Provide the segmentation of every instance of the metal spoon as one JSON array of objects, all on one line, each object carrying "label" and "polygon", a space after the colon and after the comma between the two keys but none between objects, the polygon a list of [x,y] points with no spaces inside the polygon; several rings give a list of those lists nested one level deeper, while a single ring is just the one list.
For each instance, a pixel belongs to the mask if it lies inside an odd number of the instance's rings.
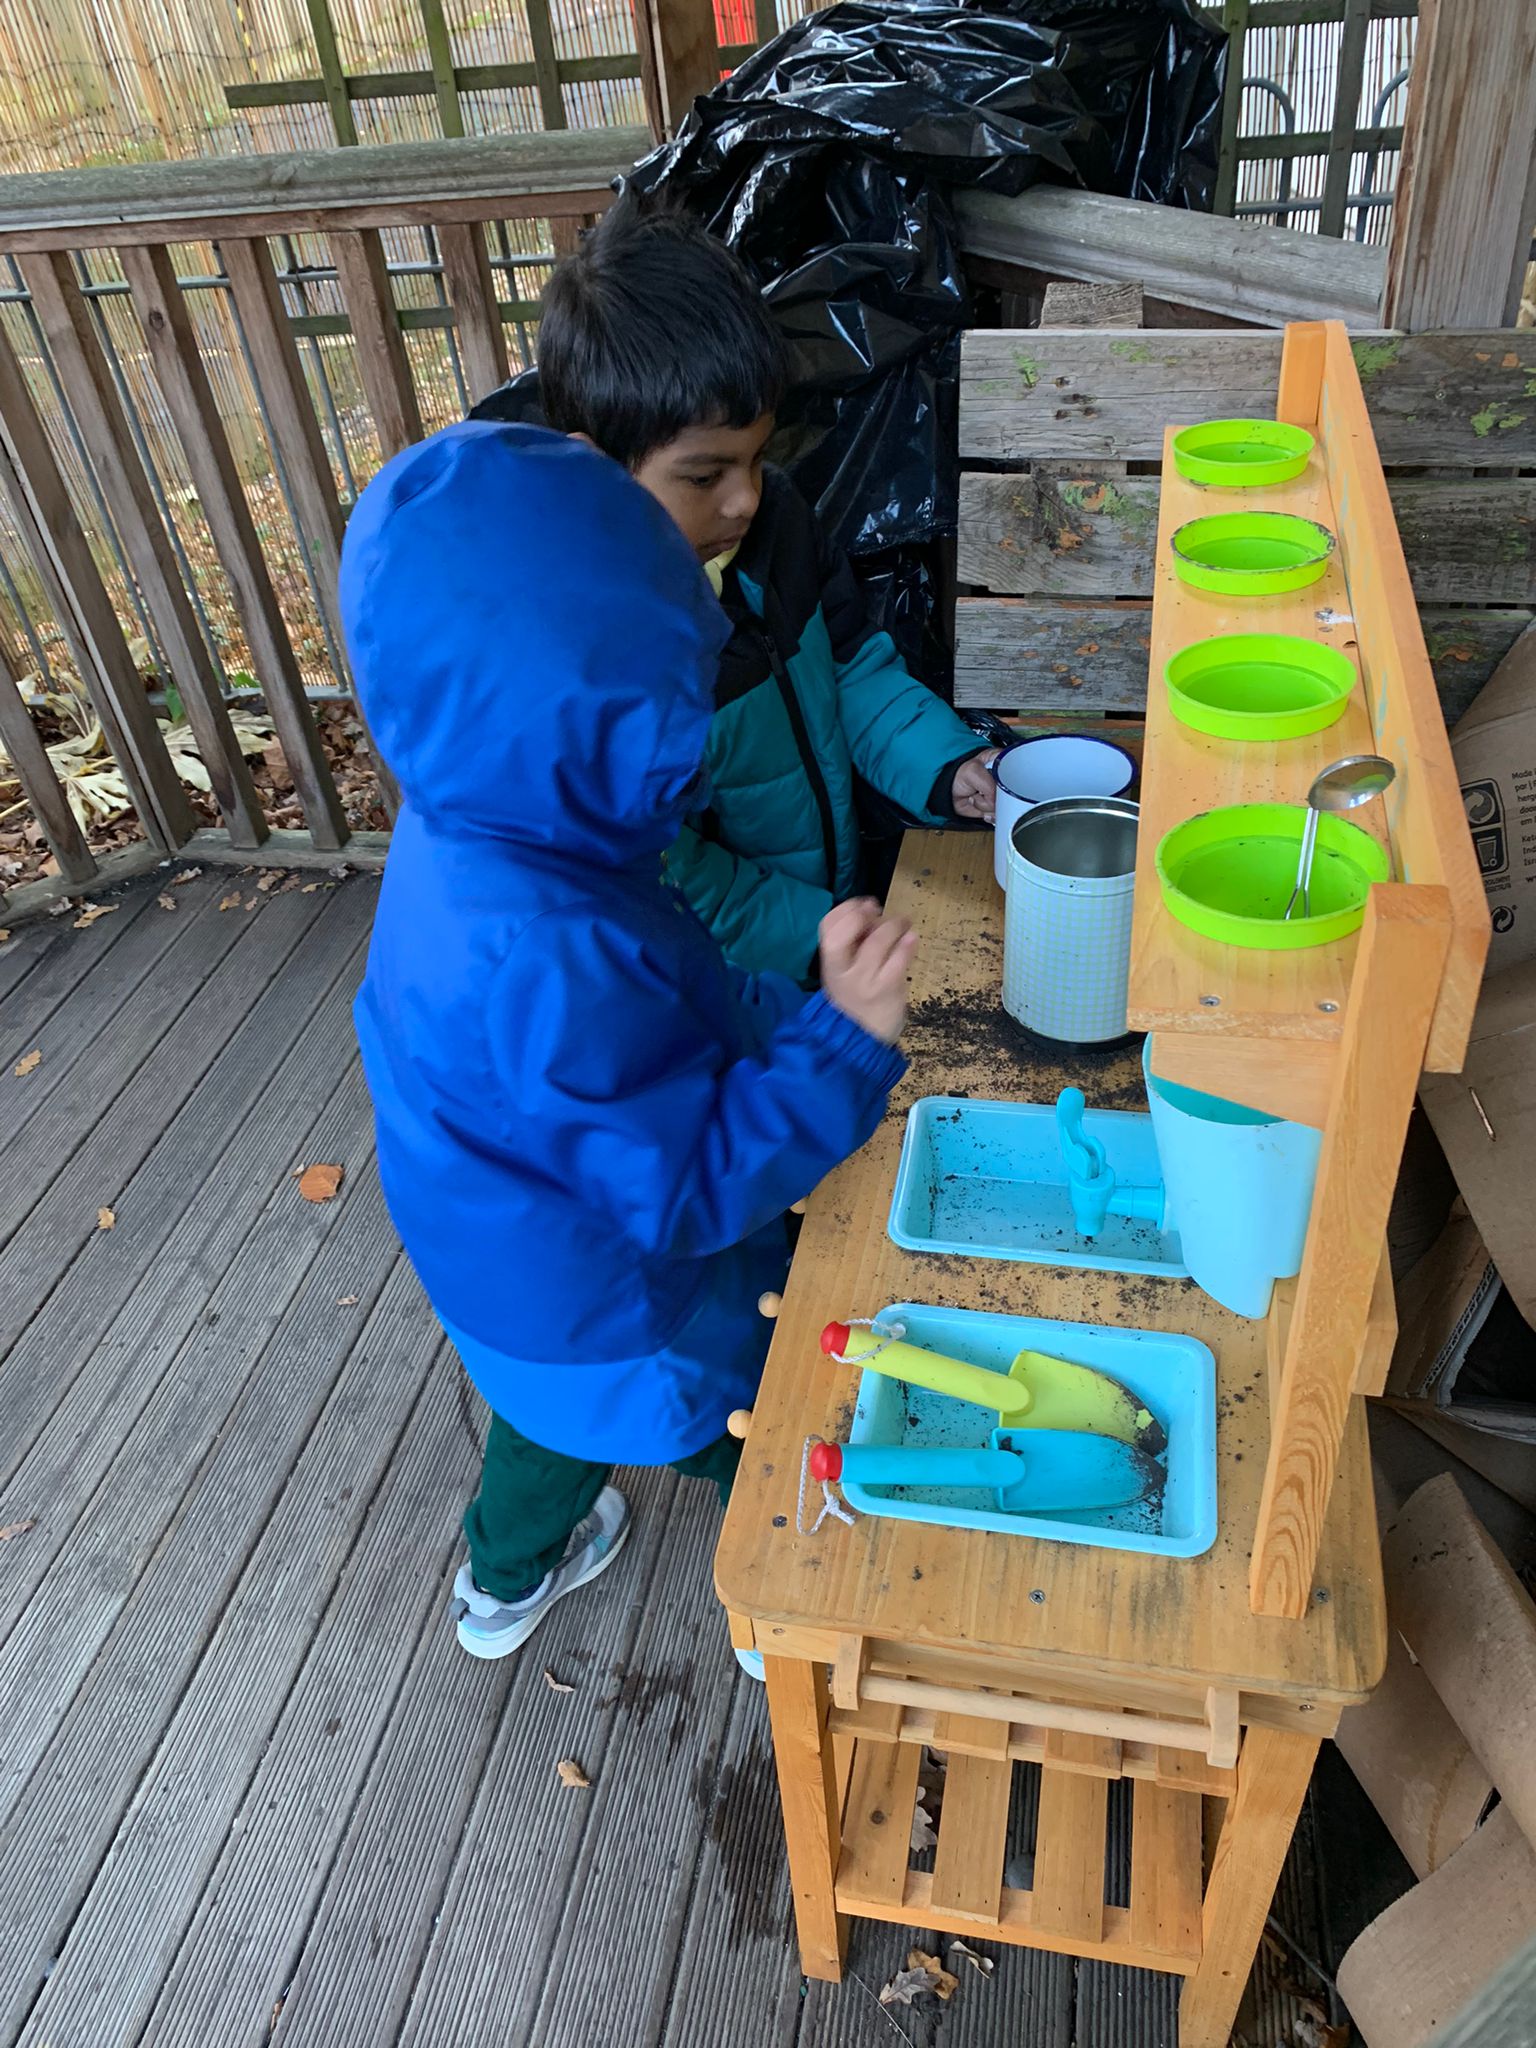
[{"label": "metal spoon", "polygon": [[1296,882],[1283,914],[1283,921],[1291,919],[1299,900],[1301,917],[1310,916],[1310,880],[1321,813],[1347,813],[1383,793],[1395,779],[1395,766],[1379,755],[1361,755],[1342,758],[1319,773],[1308,793],[1308,810],[1301,842]]}]

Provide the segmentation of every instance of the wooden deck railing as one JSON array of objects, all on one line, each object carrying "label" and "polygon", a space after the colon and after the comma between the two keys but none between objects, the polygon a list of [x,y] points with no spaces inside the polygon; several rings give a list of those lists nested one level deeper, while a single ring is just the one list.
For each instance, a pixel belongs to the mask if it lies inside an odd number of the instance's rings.
[{"label": "wooden deck railing", "polygon": [[[30,360],[0,328],[0,494],[39,605],[51,613],[143,826],[145,863],[197,839],[205,851],[333,856],[356,839],[322,741],[275,573],[273,535],[254,510],[235,421],[191,307],[192,286],[225,297],[309,590],[321,617],[336,684],[346,685],[335,585],[346,506],[357,484],[322,371],[299,352],[305,338],[350,333],[372,460],[386,459],[429,429],[406,337],[428,325],[451,341],[457,404],[484,394],[509,373],[504,321],[528,316],[528,302],[503,299],[500,276],[550,254],[493,257],[487,225],[531,221],[576,223],[607,205],[611,180],[650,145],[646,130],[615,129],[15,177],[0,197],[0,260],[9,255],[34,348]],[[177,455],[216,559],[257,684],[302,812],[303,832],[272,834],[230,715],[235,697],[148,444],[145,413]],[[7,652],[12,679],[0,678],[0,743],[67,884],[87,883],[99,869],[17,681],[21,665]],[[144,620],[161,688],[185,709],[219,822],[205,827],[170,754],[123,611]],[[283,294],[294,275],[339,291],[341,311],[295,316]],[[390,263],[386,242],[404,226],[427,231],[428,261]],[[406,271],[431,273],[437,304],[402,308],[396,280]],[[124,371],[124,318],[140,391]],[[386,813],[395,795],[375,761]]]}]

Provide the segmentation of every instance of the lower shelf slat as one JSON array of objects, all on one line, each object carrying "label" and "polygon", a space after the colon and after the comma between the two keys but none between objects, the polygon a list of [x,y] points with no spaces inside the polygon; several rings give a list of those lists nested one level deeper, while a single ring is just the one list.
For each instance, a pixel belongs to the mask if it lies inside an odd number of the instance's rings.
[{"label": "lower shelf slat", "polygon": [[[1129,1908],[1105,1907],[1102,1932],[1098,1940],[1082,1939],[1038,1923],[1033,1892],[1003,1887],[997,1923],[988,1929],[990,1939],[1069,1955],[1180,1974],[1192,1973],[1199,1959],[1198,1951],[1151,1950],[1133,1940]],[[876,1918],[889,1923],[970,1937],[978,1933],[975,1920],[945,1911],[933,1904],[931,1875],[910,1871],[900,1904],[862,1899],[852,1887],[839,1882],[836,1891],[837,1910],[858,1917]]]},{"label": "lower shelf slat", "polygon": [[1035,1924],[1087,1942],[1102,1939],[1105,1913],[1105,1865],[1108,1780],[1047,1767],[1043,1768],[1034,1865]]},{"label": "lower shelf slat", "polygon": [[980,1925],[995,1923],[1000,1902],[1013,1766],[1008,1762],[956,1754],[949,1758],[939,1824],[932,1892],[935,1908]]},{"label": "lower shelf slat", "polygon": [[1134,1786],[1132,1828],[1131,1923],[1133,1939],[1149,1948],[1198,1951],[1200,1946],[1203,1862],[1201,1797],[1144,1781]]},{"label": "lower shelf slat", "polygon": [[856,1746],[843,1820],[843,1842],[839,1875],[872,1903],[898,1904],[904,1895],[921,1758],[918,1747],[900,1743],[859,1741]]}]

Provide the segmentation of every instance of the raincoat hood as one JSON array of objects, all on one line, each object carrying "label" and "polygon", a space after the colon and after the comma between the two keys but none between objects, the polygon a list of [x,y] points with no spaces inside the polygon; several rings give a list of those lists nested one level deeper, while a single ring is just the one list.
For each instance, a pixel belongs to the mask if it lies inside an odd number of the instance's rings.
[{"label": "raincoat hood", "polygon": [[658,855],[674,841],[686,812],[697,806],[718,661],[730,627],[697,560],[671,519],[619,465],[580,442],[531,426],[471,421],[448,428],[396,457],[364,490],[347,527],[340,579],[341,612],[359,695],[373,735],[410,806],[431,830],[452,837],[481,837],[615,867]]}]

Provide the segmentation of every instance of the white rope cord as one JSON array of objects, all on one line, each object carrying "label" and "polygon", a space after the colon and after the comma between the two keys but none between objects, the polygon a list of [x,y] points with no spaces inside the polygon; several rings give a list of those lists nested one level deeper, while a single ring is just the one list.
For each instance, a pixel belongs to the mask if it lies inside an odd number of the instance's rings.
[{"label": "white rope cord", "polygon": [[829,1515],[852,1528],[857,1518],[855,1513],[836,1497],[831,1482],[822,1480],[823,1503],[814,1523],[807,1528],[805,1524],[805,1500],[809,1476],[808,1464],[811,1447],[825,1440],[811,1435],[804,1440],[797,1497],[796,1530],[799,1535],[815,1535]]},{"label": "white rope cord", "polygon": [[901,1341],[905,1336],[905,1326],[899,1323],[882,1324],[879,1319],[846,1318],[845,1325],[849,1330],[860,1328],[869,1330],[881,1340],[874,1347],[861,1353],[850,1355],[835,1352],[830,1354],[835,1362],[847,1365],[863,1364],[876,1357],[891,1344]]},{"label": "white rope cord", "polygon": [[[850,1527],[854,1526],[857,1516],[836,1494],[830,1481],[822,1481],[823,1503],[815,1521],[807,1528],[805,1521],[805,1505],[809,1476],[809,1457],[812,1446],[825,1440],[811,1435],[804,1440],[797,1496],[796,1530],[799,1535],[816,1534],[829,1515]],[[879,1319],[844,1318],[846,1328],[868,1330],[880,1340],[872,1348],[853,1355],[836,1352],[829,1354],[838,1364],[861,1365],[876,1357],[891,1344],[901,1341],[905,1335],[905,1326],[899,1323],[882,1324]]]}]

